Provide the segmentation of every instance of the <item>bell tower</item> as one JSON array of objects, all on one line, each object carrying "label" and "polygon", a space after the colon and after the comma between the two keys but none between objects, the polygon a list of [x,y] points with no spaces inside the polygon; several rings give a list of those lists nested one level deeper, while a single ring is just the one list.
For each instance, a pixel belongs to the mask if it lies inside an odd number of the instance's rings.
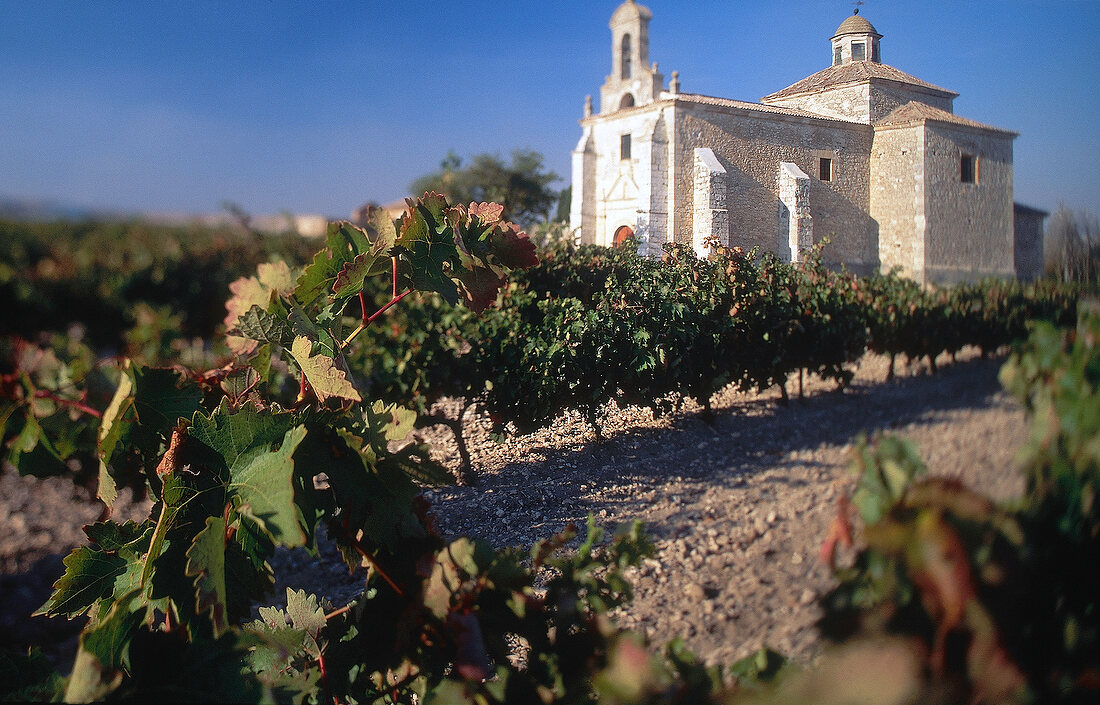
[{"label": "bell tower", "polygon": [[876,63],[881,63],[879,41],[882,37],[870,22],[858,15],[859,11],[857,7],[852,16],[845,19],[838,28],[831,40],[832,50],[832,66],[858,61],[870,61]]},{"label": "bell tower", "polygon": [[663,88],[663,76],[658,72],[656,63],[649,65],[648,26],[653,14],[648,8],[631,0],[617,7],[611,18],[610,25],[612,37],[612,70],[601,89],[600,114],[605,114],[637,105],[644,105],[656,99]]}]

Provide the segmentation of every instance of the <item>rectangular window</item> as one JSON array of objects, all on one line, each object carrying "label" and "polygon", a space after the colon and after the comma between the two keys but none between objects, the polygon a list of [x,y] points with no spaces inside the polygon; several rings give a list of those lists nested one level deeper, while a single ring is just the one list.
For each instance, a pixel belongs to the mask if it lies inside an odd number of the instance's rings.
[{"label": "rectangular window", "polygon": [[819,158],[819,179],[822,181],[832,181],[833,176],[832,169],[832,162],[831,158]]},{"label": "rectangular window", "polygon": [[838,45],[834,47],[833,58],[833,64],[834,66],[842,64],[841,51],[841,47]]},{"label": "rectangular window", "polygon": [[978,175],[978,164],[975,155],[964,154],[961,156],[960,169],[960,181],[963,183],[976,183]]},{"label": "rectangular window", "polygon": [[865,43],[859,42],[852,42],[852,61],[862,61],[866,59],[866,47]]},{"label": "rectangular window", "polygon": [[875,63],[881,63],[880,58],[879,50],[879,46],[878,42],[873,42],[872,45],[871,57],[871,61]]},{"label": "rectangular window", "polygon": [[629,160],[631,157],[631,137],[629,134],[621,135],[621,139],[620,160]]}]

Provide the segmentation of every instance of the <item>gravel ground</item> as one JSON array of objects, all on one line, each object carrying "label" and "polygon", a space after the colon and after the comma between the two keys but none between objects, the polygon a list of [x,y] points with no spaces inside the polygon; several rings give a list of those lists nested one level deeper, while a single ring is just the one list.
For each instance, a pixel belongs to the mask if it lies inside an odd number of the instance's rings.
[{"label": "gravel ground", "polygon": [[[604,428],[608,439],[599,445],[578,415],[566,415],[539,433],[498,444],[490,440],[486,423],[468,417],[467,433],[480,481],[477,486],[435,489],[428,492],[444,534],[483,537],[498,546],[527,545],[593,513],[604,526],[637,518],[644,520],[659,554],[631,573],[636,599],[617,616],[622,626],[645,632],[657,645],[678,636],[709,663],[728,663],[766,644],[799,661],[812,660],[820,646],[813,625],[820,615],[815,599],[831,586],[830,574],[816,559],[839,496],[849,491],[848,456],[858,435],[885,431],[915,440],[932,473],[960,478],[996,498],[1011,498],[1023,489],[1012,459],[1026,431],[1022,409],[996,383],[1001,360],[983,360],[968,351],[954,363],[945,357],[936,376],[920,365],[898,367],[898,378],[885,384],[886,359],[870,354],[861,361],[850,388],[838,393],[832,384],[808,379],[805,398],[780,407],[776,390],[758,394],[724,393],[715,399],[716,419],[707,425],[690,406],[680,414],[656,420],[644,409],[614,410]],[[83,541],[80,525],[95,520],[100,508],[66,480],[20,478],[10,471],[0,476],[0,645],[45,644],[62,662],[71,656],[79,625],[27,615],[47,599],[50,585],[62,572],[61,558]],[[280,584],[320,593],[339,606],[362,588],[329,548],[320,567],[301,551],[284,552],[275,562]],[[457,456],[448,432],[438,428],[419,432],[445,462]],[[116,519],[144,514],[148,503],[127,503],[116,512]],[[442,403],[452,414],[458,405]]]}]

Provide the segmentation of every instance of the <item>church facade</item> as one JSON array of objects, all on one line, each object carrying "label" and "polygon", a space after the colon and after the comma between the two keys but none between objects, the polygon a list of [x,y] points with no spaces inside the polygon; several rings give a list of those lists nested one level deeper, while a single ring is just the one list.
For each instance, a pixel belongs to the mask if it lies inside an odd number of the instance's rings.
[{"label": "church facade", "polygon": [[831,66],[753,103],[681,92],[675,70],[667,87],[657,64],[649,62],[648,35],[651,11],[631,0],[619,6],[611,17],[612,70],[601,89],[598,113],[587,98],[581,138],[572,154],[571,227],[581,242],[609,245],[634,236],[645,253],[658,254],[665,242],[689,243],[702,255],[713,243],[772,251],[788,261],[799,261],[809,248],[827,238],[825,262],[861,273],[896,268],[919,282],[949,283],[984,277],[1034,276],[1035,247],[1041,252],[1042,212],[1013,204],[1013,132],[979,123],[953,114],[955,94],[881,62],[880,33],[858,13],[844,19],[830,40]]}]

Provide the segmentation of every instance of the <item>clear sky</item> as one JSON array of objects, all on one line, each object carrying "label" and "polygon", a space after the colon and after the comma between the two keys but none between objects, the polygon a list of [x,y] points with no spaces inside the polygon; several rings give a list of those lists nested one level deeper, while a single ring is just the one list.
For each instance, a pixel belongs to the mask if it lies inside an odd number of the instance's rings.
[{"label": "clear sky", "polygon": [[[451,148],[461,155],[529,148],[541,152],[566,186],[586,93],[596,97],[612,62],[608,21],[618,1],[340,2],[333,0],[137,0],[125,1],[0,0],[0,196],[51,200],[74,205],[133,211],[213,212],[229,200],[254,213],[309,212],[345,217],[361,202],[401,199],[412,179],[434,169]],[[958,94],[955,113],[1021,134],[1015,143],[1015,198],[1026,204],[1052,211],[1061,200],[1075,209],[1100,209],[1100,0],[866,0],[860,11],[882,35],[882,61]],[[754,101],[830,65],[830,35],[854,7],[848,0],[749,0],[702,2],[651,0],[650,57],[666,75],[679,69],[682,91]]]}]

